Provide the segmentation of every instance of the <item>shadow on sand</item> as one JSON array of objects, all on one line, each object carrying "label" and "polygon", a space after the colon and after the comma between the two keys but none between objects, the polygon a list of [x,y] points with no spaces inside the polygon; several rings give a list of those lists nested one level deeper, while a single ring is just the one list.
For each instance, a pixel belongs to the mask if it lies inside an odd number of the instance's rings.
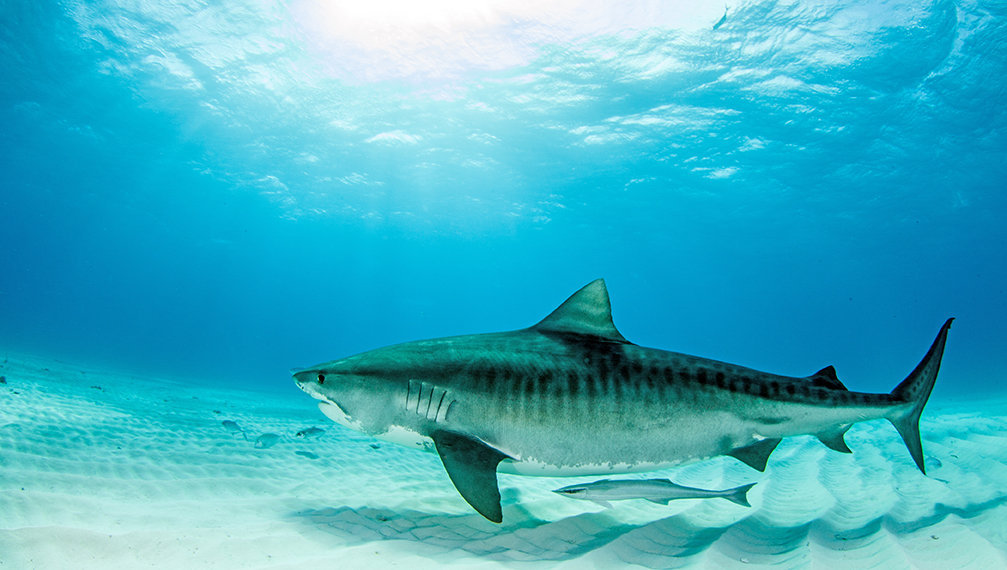
[{"label": "shadow on sand", "polygon": [[501,525],[492,524],[477,514],[465,515],[430,513],[413,510],[396,511],[367,507],[360,508],[338,507],[308,510],[294,513],[294,518],[315,529],[338,537],[340,544],[349,545],[388,540],[413,541],[447,551],[461,551],[494,561],[570,560],[593,552],[609,562],[668,568],[695,563],[695,558],[713,547],[724,558],[743,564],[793,564],[803,559],[811,543],[832,550],[852,550],[875,541],[880,533],[902,535],[935,525],[951,515],[969,519],[1006,503],[1006,496],[964,509],[936,505],[932,515],[913,522],[896,521],[887,515],[856,529],[837,529],[821,520],[794,527],[778,527],[770,524],[757,512],[727,527],[700,527],[681,514],[640,524],[624,524],[606,513],[587,513],[550,521],[534,518],[516,504],[505,510],[505,522]]},{"label": "shadow on sand", "polygon": [[505,514],[505,520],[515,521],[497,525],[487,521],[477,514],[465,515],[433,514],[413,510],[397,511],[366,507],[355,509],[344,507],[302,511],[294,515],[304,523],[340,537],[345,544],[356,544],[384,540],[410,540],[449,550],[458,550],[493,560],[568,560],[605,547],[616,541],[632,540],[632,535],[646,529],[661,535],[661,541],[646,550],[659,550],[663,557],[688,557],[707,549],[726,529],[720,528],[698,528],[672,517],[643,525],[629,525],[621,523],[605,513],[587,513],[551,521],[531,518],[513,506]]}]

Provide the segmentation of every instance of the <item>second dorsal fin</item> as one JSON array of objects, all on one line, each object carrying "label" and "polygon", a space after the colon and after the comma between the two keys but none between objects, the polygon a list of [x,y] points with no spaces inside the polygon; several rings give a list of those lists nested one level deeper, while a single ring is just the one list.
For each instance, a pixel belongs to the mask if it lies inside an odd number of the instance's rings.
[{"label": "second dorsal fin", "polygon": [[848,390],[838,378],[835,368],[832,366],[828,366],[808,377],[812,384],[816,386],[837,390]]},{"label": "second dorsal fin", "polygon": [[597,279],[580,289],[544,319],[532,328],[545,332],[571,333],[594,336],[613,342],[629,343],[615,327],[612,318],[609,296],[603,279]]}]

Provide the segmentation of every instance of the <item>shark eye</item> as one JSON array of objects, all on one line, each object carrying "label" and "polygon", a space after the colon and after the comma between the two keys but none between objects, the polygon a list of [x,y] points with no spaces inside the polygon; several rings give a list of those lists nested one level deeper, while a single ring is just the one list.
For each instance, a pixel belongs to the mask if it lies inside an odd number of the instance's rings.
[{"label": "shark eye", "polygon": [[325,379],[325,375],[320,373],[319,373],[317,377],[318,383],[320,384],[324,384]]}]

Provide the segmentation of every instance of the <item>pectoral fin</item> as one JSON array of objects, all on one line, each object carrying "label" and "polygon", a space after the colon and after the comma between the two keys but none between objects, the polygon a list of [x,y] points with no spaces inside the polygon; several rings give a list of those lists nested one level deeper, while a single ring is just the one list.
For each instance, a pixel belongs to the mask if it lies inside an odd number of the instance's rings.
[{"label": "pectoral fin", "polygon": [[731,451],[727,454],[738,459],[753,468],[761,472],[765,470],[768,459],[772,452],[781,441],[779,438],[767,438],[744,447],[738,448]]},{"label": "pectoral fin", "polygon": [[502,513],[496,471],[499,462],[509,457],[475,438],[448,431],[439,431],[432,434],[436,449],[453,484],[465,500],[478,512],[490,521],[497,523],[502,522]]}]

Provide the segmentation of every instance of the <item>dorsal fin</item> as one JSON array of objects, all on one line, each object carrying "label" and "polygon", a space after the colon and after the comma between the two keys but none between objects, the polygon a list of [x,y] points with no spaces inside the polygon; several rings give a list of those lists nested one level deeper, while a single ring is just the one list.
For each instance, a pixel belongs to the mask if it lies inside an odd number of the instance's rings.
[{"label": "dorsal fin", "polygon": [[836,390],[849,390],[841,382],[838,378],[835,368],[831,365],[822,369],[809,377],[813,385]]},{"label": "dorsal fin", "polygon": [[612,319],[609,295],[603,279],[598,279],[586,285],[571,296],[548,316],[532,328],[545,332],[571,333],[595,336],[612,342],[629,343],[615,327]]}]

